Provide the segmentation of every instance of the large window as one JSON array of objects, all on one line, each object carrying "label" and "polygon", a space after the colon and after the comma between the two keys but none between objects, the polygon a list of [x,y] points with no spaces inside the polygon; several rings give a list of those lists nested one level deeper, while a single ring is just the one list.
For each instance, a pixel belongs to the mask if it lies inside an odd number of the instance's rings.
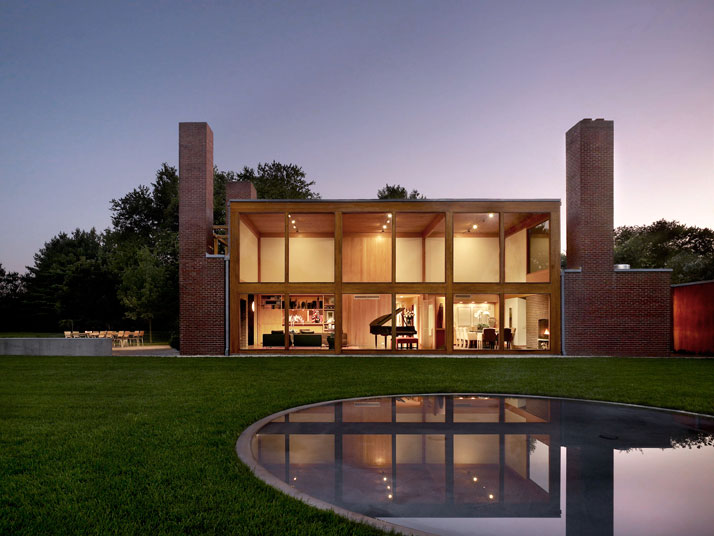
[{"label": "large window", "polygon": [[271,214],[258,214],[240,213],[239,232],[239,241],[240,281],[245,282],[283,282],[285,278],[285,214],[281,213]]},{"label": "large window", "polygon": [[348,349],[391,350],[391,333],[392,319],[391,294],[343,294],[343,318],[342,327],[344,336],[342,340],[343,348]]},{"label": "large window", "polygon": [[240,294],[240,348],[244,350],[259,350],[263,349],[282,350],[285,346],[284,313],[284,301],[282,295],[266,294]]},{"label": "large window", "polygon": [[326,350],[334,347],[335,313],[335,303],[333,294],[313,294],[305,295],[289,295],[289,305],[288,318],[290,326],[290,332],[291,348],[296,349]]},{"label": "large window", "polygon": [[392,213],[360,213],[360,214],[343,214],[343,233],[342,246],[343,282],[391,282],[392,260]]},{"label": "large window", "polygon": [[499,296],[495,294],[454,294],[453,312],[454,350],[497,350],[499,346]]},{"label": "large window", "polygon": [[302,214],[292,213],[288,215],[289,221],[289,282],[334,282],[334,240],[335,218],[334,213],[320,214]]},{"label": "large window", "polygon": [[397,332],[396,345],[398,350],[429,349],[445,349],[445,296],[429,294],[398,294],[396,298],[396,310]]},{"label": "large window", "polygon": [[396,213],[396,282],[445,282],[445,217],[443,213]]},{"label": "large window", "polygon": [[498,282],[500,278],[499,269],[499,215],[495,213],[455,213],[453,219],[454,241],[454,274],[453,281],[458,282]]},{"label": "large window", "polygon": [[505,268],[506,282],[550,282],[550,228],[549,213],[507,213],[504,218],[505,244]]},{"label": "large window", "polygon": [[506,328],[504,332],[504,342],[507,348],[526,350],[551,350],[550,323],[550,294],[514,294],[505,296],[504,303],[504,321]]}]

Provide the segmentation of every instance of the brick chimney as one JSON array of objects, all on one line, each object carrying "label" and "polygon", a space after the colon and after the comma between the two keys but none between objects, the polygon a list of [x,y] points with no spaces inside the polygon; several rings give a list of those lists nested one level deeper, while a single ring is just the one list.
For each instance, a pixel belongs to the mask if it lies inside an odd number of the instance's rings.
[{"label": "brick chimney", "polygon": [[207,123],[179,123],[179,265],[180,333],[181,353],[185,355],[207,354],[214,355],[224,354],[225,349],[225,263],[222,257],[206,255],[212,252],[213,214],[213,134]]},{"label": "brick chimney", "polygon": [[213,133],[207,123],[179,123],[179,217],[180,257],[186,259],[204,258],[207,252],[212,252],[213,212]]},{"label": "brick chimney", "polygon": [[566,135],[567,267],[573,269],[582,268],[583,272],[613,271],[613,204],[614,134],[613,121],[601,119],[583,119],[571,128]]}]

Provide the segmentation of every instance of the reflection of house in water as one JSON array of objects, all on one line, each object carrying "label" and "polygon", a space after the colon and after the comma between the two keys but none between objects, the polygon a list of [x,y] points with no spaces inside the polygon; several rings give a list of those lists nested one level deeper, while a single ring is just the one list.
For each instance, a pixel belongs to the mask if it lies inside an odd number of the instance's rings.
[{"label": "reflection of house in water", "polygon": [[568,534],[613,535],[613,449],[670,448],[673,440],[684,439],[702,426],[694,417],[616,406],[534,398],[486,397],[465,395],[383,398],[348,401],[315,407],[286,415],[265,426],[253,440],[253,452],[257,461],[277,477],[309,495],[353,511],[380,518],[468,518],[472,517],[561,518],[561,447],[567,448],[566,495],[566,529]]}]

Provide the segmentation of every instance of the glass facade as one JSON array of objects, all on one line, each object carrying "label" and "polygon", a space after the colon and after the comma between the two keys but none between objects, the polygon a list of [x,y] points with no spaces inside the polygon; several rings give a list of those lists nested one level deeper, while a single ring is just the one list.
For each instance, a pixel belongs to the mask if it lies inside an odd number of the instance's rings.
[{"label": "glass facade", "polygon": [[230,353],[255,350],[302,352],[368,352],[507,353],[523,351],[559,352],[560,271],[554,264],[559,248],[559,231],[553,223],[559,221],[559,202],[532,202],[534,211],[523,211],[528,202],[361,202],[236,202],[231,202],[231,249],[238,252],[231,257],[230,330]]}]

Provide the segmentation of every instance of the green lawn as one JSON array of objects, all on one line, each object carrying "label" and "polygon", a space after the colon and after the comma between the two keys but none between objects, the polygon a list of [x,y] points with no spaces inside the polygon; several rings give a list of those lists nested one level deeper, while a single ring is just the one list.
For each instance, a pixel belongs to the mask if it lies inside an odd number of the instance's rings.
[{"label": "green lawn", "polygon": [[240,432],[255,420],[282,409],[322,400],[375,394],[454,392],[530,393],[608,400],[677,408],[714,414],[714,360],[676,359],[437,359],[325,357],[241,358],[162,358],[0,357],[0,534],[114,533],[119,534],[204,533],[271,534],[379,534],[374,530],[314,509],[287,497],[256,480],[237,459],[233,448]]}]

